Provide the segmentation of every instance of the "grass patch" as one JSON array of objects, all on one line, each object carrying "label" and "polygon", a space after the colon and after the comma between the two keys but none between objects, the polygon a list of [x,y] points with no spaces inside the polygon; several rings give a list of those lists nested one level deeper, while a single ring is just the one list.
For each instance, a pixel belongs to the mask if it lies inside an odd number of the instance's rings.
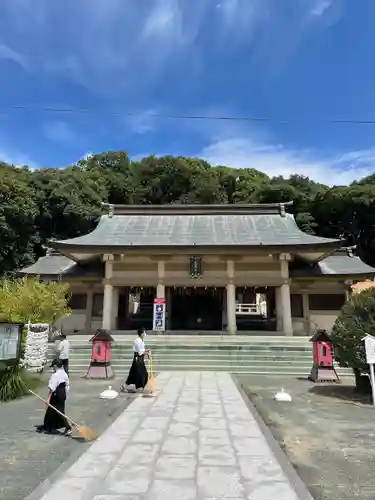
[{"label": "grass patch", "polygon": [[28,395],[28,388],[33,390],[37,389],[45,383],[42,375],[28,373],[26,369],[21,369],[16,365],[6,369],[6,370],[0,372],[0,401],[5,402],[9,401]]}]

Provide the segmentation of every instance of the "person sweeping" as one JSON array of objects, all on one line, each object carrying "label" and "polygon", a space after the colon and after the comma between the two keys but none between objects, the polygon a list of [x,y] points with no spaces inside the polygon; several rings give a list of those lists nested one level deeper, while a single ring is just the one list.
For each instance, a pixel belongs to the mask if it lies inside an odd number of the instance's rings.
[{"label": "person sweeping", "polygon": [[[48,386],[48,392],[47,403],[51,405],[47,407],[43,424],[37,427],[37,433],[60,434],[60,429],[63,429],[63,435],[68,436],[72,435],[72,428],[66,419],[61,415],[65,413],[65,406],[68,390],[69,392],[69,379],[68,375],[64,369],[62,360],[58,359],[53,363],[55,371],[50,378]],[[58,410],[61,414],[57,413],[51,406]]]},{"label": "person sweeping", "polygon": [[128,388],[133,385],[137,391],[143,391],[148,381],[148,373],[145,362],[145,357],[151,357],[151,351],[146,349],[145,345],[144,340],[146,333],[144,328],[138,330],[138,334],[137,338],[133,342],[133,359],[125,385],[126,386],[122,388],[130,392],[135,392]]}]

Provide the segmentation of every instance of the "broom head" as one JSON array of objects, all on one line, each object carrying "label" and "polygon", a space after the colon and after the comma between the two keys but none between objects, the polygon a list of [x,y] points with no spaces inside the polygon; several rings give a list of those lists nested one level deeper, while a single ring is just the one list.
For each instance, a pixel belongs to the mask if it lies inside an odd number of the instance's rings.
[{"label": "broom head", "polygon": [[144,390],[144,392],[148,394],[152,394],[155,392],[156,388],[156,377],[152,374],[151,374],[148,379],[148,381]]},{"label": "broom head", "polygon": [[85,441],[92,441],[97,439],[98,435],[98,433],[92,429],[86,426],[77,426],[77,430],[82,437],[83,437]]}]

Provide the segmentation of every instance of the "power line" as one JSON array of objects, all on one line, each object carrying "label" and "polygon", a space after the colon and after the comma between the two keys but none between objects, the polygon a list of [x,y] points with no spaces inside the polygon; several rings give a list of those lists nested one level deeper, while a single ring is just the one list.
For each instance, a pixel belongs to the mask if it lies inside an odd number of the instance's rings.
[{"label": "power line", "polygon": [[161,119],[184,120],[200,120],[219,121],[266,122],[286,124],[301,123],[319,123],[357,125],[375,125],[375,120],[353,119],[308,118],[280,118],[253,116],[233,116],[211,115],[168,114],[150,113],[146,114],[122,111],[99,110],[84,108],[66,108],[44,107],[36,107],[19,105],[15,105],[4,108],[0,108],[0,114],[7,114],[11,111],[22,111],[34,113],[44,112],[73,114],[101,115],[112,116],[119,116],[150,119],[155,118]]}]

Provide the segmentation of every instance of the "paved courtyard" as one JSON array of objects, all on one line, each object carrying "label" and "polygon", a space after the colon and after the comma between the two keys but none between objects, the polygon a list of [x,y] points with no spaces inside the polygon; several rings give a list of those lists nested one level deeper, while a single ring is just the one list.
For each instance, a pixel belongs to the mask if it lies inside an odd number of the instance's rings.
[{"label": "paved courtyard", "polygon": [[[42,423],[45,410],[45,405],[36,398],[30,396],[0,404],[0,500],[24,500],[41,483],[55,474],[59,474],[60,468],[64,469],[67,461],[75,459],[88,449],[90,443],[85,443],[78,439],[70,439],[59,436],[52,436],[37,434],[34,426]],[[100,393],[109,386],[109,381],[93,380],[88,380],[72,377],[70,390],[67,405],[67,412],[79,423],[83,423],[101,432],[108,428],[124,410],[133,398],[122,394],[117,400],[107,401],[99,399]],[[40,387],[38,392],[42,397],[46,397],[46,390],[49,374],[45,374],[45,384]]]},{"label": "paved courtyard", "polygon": [[225,373],[170,372],[158,374],[158,393],[153,397],[138,397],[91,447],[58,480],[49,491],[43,492],[38,496],[44,500],[141,500],[212,500],[218,499],[247,500],[307,500],[311,498],[305,489],[298,485],[298,496],[285,471],[287,467],[277,459],[253,415],[250,411],[230,375]]}]

